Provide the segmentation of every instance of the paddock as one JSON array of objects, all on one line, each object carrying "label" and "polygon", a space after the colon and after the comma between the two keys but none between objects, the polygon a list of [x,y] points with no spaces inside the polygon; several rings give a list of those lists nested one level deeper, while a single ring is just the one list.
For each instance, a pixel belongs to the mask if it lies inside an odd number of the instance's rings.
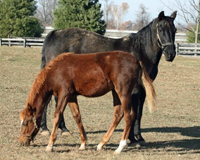
[{"label": "paddock", "polygon": [[[26,100],[32,84],[36,76],[40,70],[41,56],[41,48],[29,48],[1,46],[0,49],[0,103],[1,108],[0,117],[0,159],[4,159],[8,160],[13,159],[27,159],[31,160],[40,159],[87,159],[149,159],[200,159],[200,81],[200,58],[196,57],[185,57],[179,56],[172,62],[168,62],[162,57],[159,66],[159,73],[154,83],[157,94],[156,109],[154,113],[150,114],[145,102],[142,123],[142,132],[147,144],[141,148],[132,145],[127,147],[120,155],[113,155],[113,152],[119,144],[119,140],[122,135],[118,133],[123,131],[124,120],[121,122],[108,143],[102,151],[97,152],[96,147],[108,128],[112,120],[113,111],[111,94],[109,93],[102,97],[98,98],[91,98],[79,97],[80,110],[82,115],[82,119],[88,136],[88,144],[85,151],[78,151],[80,140],[77,125],[71,116],[70,109],[67,107],[64,114],[66,125],[71,132],[70,136],[62,137],[59,130],[54,153],[45,153],[45,147],[48,143],[49,137],[45,137],[39,134],[37,135],[34,143],[29,147],[20,147],[18,140],[20,129],[20,123],[19,116],[20,112],[25,106]],[[54,108],[54,101],[52,101],[48,110],[47,125],[52,129]]]}]

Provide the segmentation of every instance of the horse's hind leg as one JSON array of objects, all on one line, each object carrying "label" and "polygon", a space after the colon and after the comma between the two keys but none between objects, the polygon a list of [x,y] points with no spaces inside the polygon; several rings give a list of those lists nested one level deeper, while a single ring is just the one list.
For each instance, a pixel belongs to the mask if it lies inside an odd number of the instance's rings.
[{"label": "horse's hind leg", "polygon": [[123,110],[124,110],[125,126],[124,130],[119,146],[115,151],[114,153],[117,154],[119,154],[127,144],[127,141],[131,127],[134,117],[134,112],[131,106],[131,97],[127,95],[128,96],[121,96],[120,98],[122,105]]},{"label": "horse's hind leg", "polygon": [[76,121],[80,134],[81,138],[81,145],[79,149],[80,150],[84,150],[85,148],[86,143],[87,139],[87,137],[82,123],[81,116],[79,109],[78,103],[77,101],[77,97],[72,97],[74,98],[70,98],[68,105],[69,105],[73,116],[75,121]]},{"label": "horse's hind leg", "polygon": [[115,91],[115,90],[112,91],[113,97],[114,109],[113,120],[111,125],[104,136],[102,140],[97,147],[97,150],[101,150],[104,145],[108,142],[112,134],[119,123],[123,117],[124,112],[121,106],[121,103],[116,92]]},{"label": "horse's hind leg", "polygon": [[59,123],[62,117],[62,115],[67,104],[68,98],[68,96],[66,95],[61,95],[63,96],[59,96],[58,99],[56,110],[54,114],[54,121],[52,131],[50,137],[49,143],[46,149],[46,151],[53,151],[53,146],[56,140],[57,135],[56,137],[56,135]]}]

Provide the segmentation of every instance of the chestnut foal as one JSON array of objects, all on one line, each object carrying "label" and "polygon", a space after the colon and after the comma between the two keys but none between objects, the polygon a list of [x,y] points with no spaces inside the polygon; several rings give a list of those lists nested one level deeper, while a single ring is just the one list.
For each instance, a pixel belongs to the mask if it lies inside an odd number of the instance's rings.
[{"label": "chestnut foal", "polygon": [[79,129],[81,140],[81,145],[79,149],[81,150],[85,149],[87,137],[81,120],[81,116],[77,99],[78,94],[88,97],[96,97],[101,96],[111,91],[113,96],[114,112],[113,121],[107,132],[97,147],[99,151],[107,143],[118,124],[124,116],[125,120],[125,126],[119,146],[114,153],[119,154],[126,145],[130,130],[134,117],[134,112],[131,106],[131,96],[137,88],[139,84],[142,84],[146,91],[147,100],[151,111],[154,108],[155,92],[152,81],[143,67],[141,62],[136,59],[135,57],[128,53],[120,51],[113,51],[111,52],[102,52],[91,54],[81,54],[65,53],[60,55],[46,66],[38,75],[32,87],[26,104],[26,108],[22,111],[20,116],[21,122],[21,131],[19,140],[22,145],[29,145],[36,135],[39,129],[41,123],[42,115],[45,105],[50,101],[52,94],[58,97],[57,107],[54,116],[54,122],[49,143],[46,149],[48,151],[53,151],[53,146],[56,140],[56,133],[58,128],[58,124],[62,116],[66,106],[68,104]]}]

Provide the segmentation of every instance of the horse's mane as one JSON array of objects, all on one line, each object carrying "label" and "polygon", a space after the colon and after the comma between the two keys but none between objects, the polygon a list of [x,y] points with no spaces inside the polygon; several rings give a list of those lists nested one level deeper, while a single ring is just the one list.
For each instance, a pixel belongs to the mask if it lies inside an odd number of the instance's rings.
[{"label": "horse's mane", "polygon": [[147,30],[150,31],[151,29],[151,27],[153,23],[156,19],[155,19],[152,21],[147,25],[137,32],[137,35],[141,36],[139,35]]},{"label": "horse's mane", "polygon": [[26,105],[27,107],[28,103],[31,107],[33,104],[35,99],[38,95],[39,94],[42,92],[44,92],[45,87],[46,83],[45,84],[49,71],[51,70],[55,63],[59,63],[61,61],[67,56],[70,54],[74,54],[72,53],[67,53],[59,55],[56,59],[52,60],[46,65],[44,69],[42,69],[40,73],[37,76],[37,77],[34,82],[31,88],[28,98]]},{"label": "horse's mane", "polygon": [[43,86],[44,88],[46,77],[47,77],[48,69],[44,68],[46,69],[44,69],[39,73],[32,86],[30,91],[26,105],[27,107],[28,103],[31,107],[33,104],[35,99],[42,90]]}]

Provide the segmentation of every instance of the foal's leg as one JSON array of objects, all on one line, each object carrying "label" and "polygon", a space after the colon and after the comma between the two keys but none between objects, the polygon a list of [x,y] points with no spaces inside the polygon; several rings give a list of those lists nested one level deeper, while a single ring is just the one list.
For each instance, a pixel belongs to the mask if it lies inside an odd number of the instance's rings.
[{"label": "foal's leg", "polygon": [[53,151],[53,146],[56,140],[57,135],[56,135],[58,127],[59,124],[63,114],[65,108],[67,104],[68,96],[66,95],[61,97],[60,95],[58,98],[57,106],[54,114],[54,120],[53,127],[50,138],[48,146],[47,145],[46,151]]},{"label": "foal's leg", "polygon": [[112,134],[119,123],[123,117],[124,113],[124,112],[121,106],[121,103],[116,92],[115,91],[115,90],[112,91],[113,99],[114,111],[112,124],[111,125],[104,136],[102,140],[97,147],[97,150],[101,150],[104,145],[108,142]]},{"label": "foal's leg", "polygon": [[125,124],[124,132],[123,132],[121,140],[119,146],[115,151],[114,153],[117,154],[119,154],[127,144],[127,141],[131,127],[134,117],[134,112],[131,106],[131,99],[130,99],[131,97],[127,95],[128,96],[120,96],[120,98],[124,112]]},{"label": "foal's leg", "polygon": [[[69,134],[69,130],[67,129],[65,124],[64,115],[62,115],[61,120],[60,120],[58,128],[60,128],[62,132],[62,135],[68,135]],[[54,96],[56,104],[55,107],[56,109],[58,98],[57,96]]]},{"label": "foal's leg", "polygon": [[81,116],[79,109],[78,103],[77,101],[77,97],[74,97],[70,99],[68,105],[69,105],[73,116],[76,122],[80,133],[81,139],[81,145],[79,149],[80,150],[84,150],[85,148],[86,143],[87,139],[87,137],[82,123]]}]

